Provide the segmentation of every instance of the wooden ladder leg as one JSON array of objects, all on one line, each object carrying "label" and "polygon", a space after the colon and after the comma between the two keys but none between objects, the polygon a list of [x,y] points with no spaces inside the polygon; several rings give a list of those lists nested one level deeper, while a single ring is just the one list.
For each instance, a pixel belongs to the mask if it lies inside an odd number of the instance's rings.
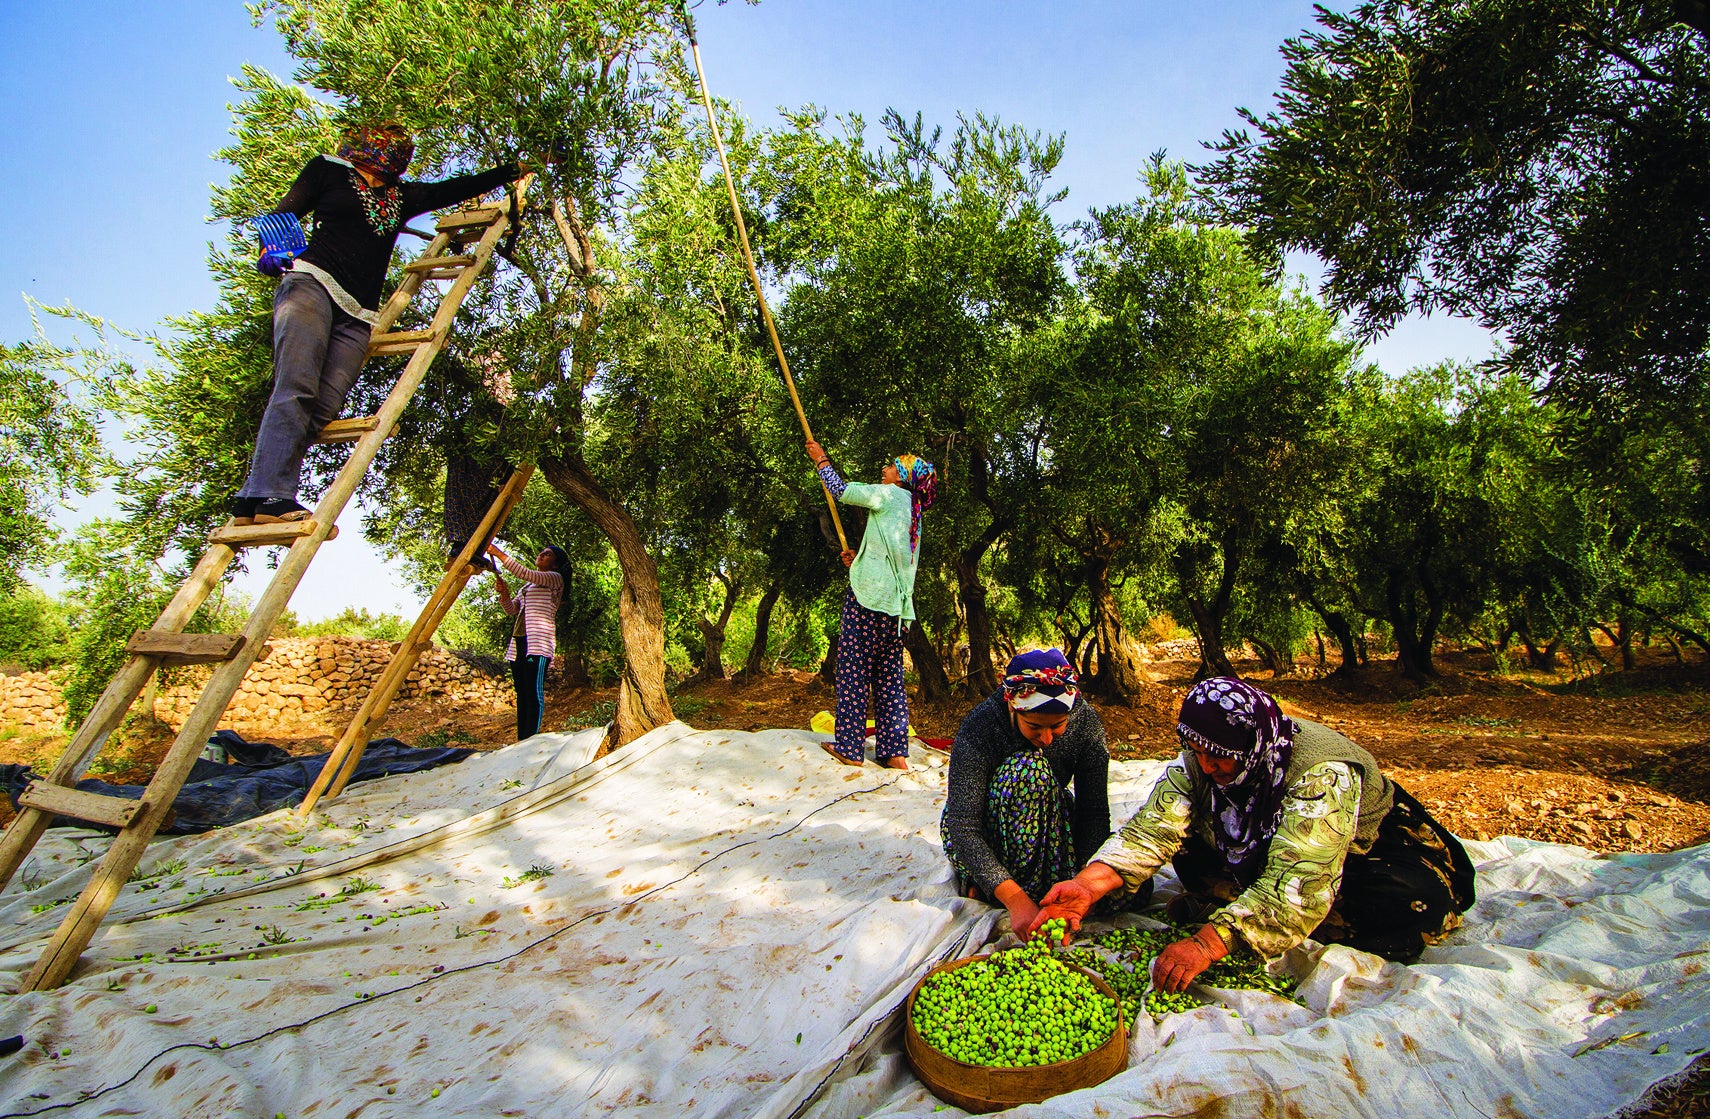
[{"label": "wooden ladder leg", "polygon": [[472,563],[476,549],[500,530],[520,500],[534,469],[533,463],[515,470],[452,565],[415,624],[421,631],[417,641],[400,649],[392,678],[383,689],[377,688],[378,699],[371,714],[358,725],[354,724],[349,756],[339,768],[327,794],[333,797],[339,796],[353,777],[370,736],[380,723],[419,657],[431,645],[431,639],[474,574]]},{"label": "wooden ladder leg", "polygon": [[496,497],[473,534],[453,560],[389,664],[363,702],[296,813],[306,818],[321,798],[339,796],[355,772],[372,731],[378,726],[410,671],[473,574],[471,566],[478,549],[500,529],[520,499],[535,468],[532,463],[516,469]]},{"label": "wooden ladder leg", "polygon": [[[207,731],[191,722],[182,730],[144,792],[142,809],[115,838],[100,866],[63,920],[50,943],[20,987],[21,991],[49,990],[60,985],[67,978],[136,867],[171,808],[174,799],[205,746]],[[222,699],[213,719],[224,713],[225,703]]]},{"label": "wooden ladder leg", "polygon": [[[158,656],[129,656],[107,686],[46,778],[50,783],[70,786],[82,775],[122,719],[159,664]],[[179,632],[219,581],[235,555],[232,549],[216,544],[206,551],[193,571],[160,615],[153,628],[165,632]],[[28,809],[21,811],[0,839],[0,888],[5,888],[53,819],[50,813]]]}]

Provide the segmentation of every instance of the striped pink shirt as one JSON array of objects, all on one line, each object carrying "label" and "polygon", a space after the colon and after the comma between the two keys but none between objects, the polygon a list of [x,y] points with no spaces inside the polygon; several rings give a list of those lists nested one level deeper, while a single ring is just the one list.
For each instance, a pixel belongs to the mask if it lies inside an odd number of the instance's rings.
[{"label": "striped pink shirt", "polygon": [[[528,655],[552,656],[555,652],[555,616],[563,591],[563,579],[558,572],[527,568],[507,555],[501,562],[504,569],[524,582],[518,594],[509,600],[506,613],[513,615],[520,609],[523,613]],[[514,635],[507,644],[504,657],[507,661],[516,659],[516,643]]]}]

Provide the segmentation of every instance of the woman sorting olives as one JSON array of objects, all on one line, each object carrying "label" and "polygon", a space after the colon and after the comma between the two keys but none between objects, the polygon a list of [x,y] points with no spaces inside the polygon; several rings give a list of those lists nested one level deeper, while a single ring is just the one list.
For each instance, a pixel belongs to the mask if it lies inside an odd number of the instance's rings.
[{"label": "woman sorting olives", "polygon": [[[951,749],[947,795],[941,823],[942,842],[964,895],[1003,905],[1008,910],[1012,929],[1022,935],[1038,923],[1037,898],[1088,860],[1110,834],[1107,782],[1109,759],[1103,722],[1079,692],[1077,674],[1060,651],[1053,649],[1024,652],[1009,661],[1001,689],[980,703],[962,721]],[[1150,882],[1142,886],[1141,904],[1150,896]]]},{"label": "woman sorting olives", "polygon": [[1156,959],[1153,980],[1164,991],[1179,992],[1239,942],[1266,959],[1278,956],[1310,936],[1408,963],[1457,926],[1474,899],[1474,871],[1463,847],[1413,797],[1384,776],[1371,754],[1329,727],[1284,716],[1270,694],[1234,678],[1213,678],[1198,683],[1183,701],[1177,728],[1183,754],[1167,767],[1145,803],[1073,878],[1051,887],[1033,927],[1056,915],[1076,927],[1095,902],[1143,888],[1166,861],[1172,861],[1185,893],[1170,904],[1169,915],[1179,924],[1205,923],[1191,936],[1169,945]]},{"label": "woman sorting olives", "polygon": [[850,584],[844,599],[835,662],[835,742],[821,744],[832,757],[849,766],[863,766],[869,696],[875,725],[875,761],[888,768],[907,769],[909,719],[904,685],[903,642],[906,627],[915,617],[913,598],[923,513],[934,505],[937,489],[934,465],[912,454],[902,454],[883,466],[880,484],[846,483],[835,470],[818,442],[808,441],[805,448],[829,494],[842,503],[867,508],[869,515],[858,554],[846,549],[840,557],[849,570]]},{"label": "woman sorting olives", "polygon": [[306,518],[310,512],[296,501],[301,461],[316,433],[338,415],[366,356],[392,251],[400,229],[410,217],[479,196],[517,177],[520,167],[512,162],[482,173],[428,183],[400,181],[415,150],[409,134],[394,124],[348,131],[336,155],[312,158],[273,212],[316,216],[315,228],[302,255],[284,262],[265,252],[256,267],[270,275],[283,275],[273,301],[273,387],[262,419],[249,475],[229,507],[235,524],[288,522]]}]

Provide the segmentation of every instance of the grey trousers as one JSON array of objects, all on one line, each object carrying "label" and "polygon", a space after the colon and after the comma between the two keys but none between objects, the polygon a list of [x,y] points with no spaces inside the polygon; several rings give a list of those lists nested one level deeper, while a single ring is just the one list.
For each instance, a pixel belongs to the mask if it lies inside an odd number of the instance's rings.
[{"label": "grey trousers", "polygon": [[318,281],[308,274],[288,272],[282,279],[274,299],[274,383],[257,439],[250,473],[238,496],[260,499],[294,499],[297,493],[302,459],[314,436],[329,422],[337,417],[366,357],[371,327],[339,310]]}]

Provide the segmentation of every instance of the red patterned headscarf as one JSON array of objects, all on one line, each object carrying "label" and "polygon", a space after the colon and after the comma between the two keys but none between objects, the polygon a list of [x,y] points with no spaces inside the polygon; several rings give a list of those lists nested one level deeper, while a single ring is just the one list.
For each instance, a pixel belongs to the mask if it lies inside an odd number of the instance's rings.
[{"label": "red patterned headscarf", "polygon": [[910,535],[911,552],[918,550],[922,513],[933,506],[936,500],[937,492],[936,470],[933,464],[910,453],[905,453],[895,458],[894,463],[899,475],[899,481],[912,494]]},{"label": "red patterned headscarf", "polygon": [[1037,715],[1065,714],[1071,711],[1079,695],[1079,677],[1063,654],[1056,647],[1020,653],[1009,662],[1002,683],[1007,702],[1012,710]]},{"label": "red patterned headscarf", "polygon": [[337,151],[338,157],[395,183],[406,171],[414,152],[414,144],[408,132],[397,124],[385,124],[351,129],[346,132]]}]

